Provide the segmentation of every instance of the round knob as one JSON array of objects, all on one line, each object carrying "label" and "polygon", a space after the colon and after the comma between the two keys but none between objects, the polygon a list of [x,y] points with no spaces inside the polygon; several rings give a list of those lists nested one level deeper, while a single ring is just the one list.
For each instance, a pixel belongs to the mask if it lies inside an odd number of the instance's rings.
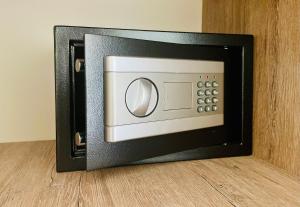
[{"label": "round knob", "polygon": [[143,78],[139,78],[130,83],[130,84],[127,89],[126,94],[126,104],[128,109],[130,113],[137,117],[145,117],[149,115],[155,110],[158,100],[158,94],[157,89],[154,83],[151,81],[147,79]]}]

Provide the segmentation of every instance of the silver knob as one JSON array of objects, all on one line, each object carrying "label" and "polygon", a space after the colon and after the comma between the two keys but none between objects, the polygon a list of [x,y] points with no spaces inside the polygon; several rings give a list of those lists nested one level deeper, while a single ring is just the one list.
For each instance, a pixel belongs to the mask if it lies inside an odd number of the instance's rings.
[{"label": "silver knob", "polygon": [[85,62],[84,59],[76,59],[75,62],[75,70],[76,72],[80,72],[84,70],[84,66]]},{"label": "silver knob", "polygon": [[156,88],[153,82],[147,79],[143,78],[141,78],[134,80],[128,87],[126,93],[126,104],[128,109],[130,113],[137,117],[144,117],[149,115],[154,111],[158,101],[158,93]]},{"label": "silver knob", "polygon": [[78,146],[83,146],[87,143],[85,143],[85,139],[83,135],[79,132],[78,131],[75,135],[75,144]]}]

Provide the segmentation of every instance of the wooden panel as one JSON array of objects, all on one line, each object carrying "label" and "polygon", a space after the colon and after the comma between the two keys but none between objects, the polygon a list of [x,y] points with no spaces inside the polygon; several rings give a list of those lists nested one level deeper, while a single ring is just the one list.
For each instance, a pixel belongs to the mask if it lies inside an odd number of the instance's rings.
[{"label": "wooden panel", "polygon": [[55,141],[43,142],[0,144],[0,206],[131,206],[229,206],[300,206],[300,178],[288,176],[285,172],[280,170],[265,162],[257,160],[252,157],[241,157],[218,159],[180,162],[113,168],[89,172],[55,173]]},{"label": "wooden panel", "polygon": [[263,0],[232,0],[228,1],[216,0],[204,0],[203,11],[203,32],[253,34],[255,38],[254,71],[254,155],[284,169],[288,170],[291,174],[300,175],[300,43],[300,1],[289,1],[279,0],[275,1]]},{"label": "wooden panel", "polygon": [[245,13],[243,4],[244,0],[236,1],[238,0],[211,0],[213,1],[207,0],[203,0],[203,20],[202,27],[203,25],[202,32],[223,33],[244,33],[244,19]]}]

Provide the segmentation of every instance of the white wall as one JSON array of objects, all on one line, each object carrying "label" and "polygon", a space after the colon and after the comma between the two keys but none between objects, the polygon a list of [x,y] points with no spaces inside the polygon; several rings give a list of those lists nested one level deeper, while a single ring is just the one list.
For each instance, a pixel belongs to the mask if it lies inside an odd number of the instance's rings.
[{"label": "white wall", "polygon": [[0,78],[0,142],[27,141],[36,140],[55,139],[55,120],[53,46],[53,25],[71,25],[142,29],[185,31],[193,31],[200,32],[202,27],[202,0],[154,0],[148,1],[144,0],[89,0],[85,1],[73,0],[29,0],[25,1],[15,0],[1,0],[0,13],[0,69],[1,73]]}]

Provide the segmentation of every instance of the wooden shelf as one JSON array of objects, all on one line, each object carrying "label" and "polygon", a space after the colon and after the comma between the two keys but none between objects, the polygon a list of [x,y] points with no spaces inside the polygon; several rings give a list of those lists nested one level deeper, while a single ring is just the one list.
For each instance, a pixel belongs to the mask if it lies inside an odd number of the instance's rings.
[{"label": "wooden shelf", "polygon": [[219,0],[203,0],[203,32],[222,33],[250,34],[254,35],[254,74],[253,81],[254,85],[253,92],[253,150],[255,157],[265,160],[280,168],[287,170],[290,174],[300,176],[300,130],[299,126],[300,120],[300,72],[299,68],[300,64],[300,26],[299,22],[300,16],[300,1],[281,1],[259,0],[233,0],[229,1]]},{"label": "wooden shelf", "polygon": [[0,144],[0,206],[131,206],[241,206],[300,206],[300,179],[296,177],[290,177],[284,172],[262,161],[257,160],[252,157],[242,157],[206,160],[191,161],[112,168],[89,172],[56,173],[55,166],[55,141],[50,141]]}]

